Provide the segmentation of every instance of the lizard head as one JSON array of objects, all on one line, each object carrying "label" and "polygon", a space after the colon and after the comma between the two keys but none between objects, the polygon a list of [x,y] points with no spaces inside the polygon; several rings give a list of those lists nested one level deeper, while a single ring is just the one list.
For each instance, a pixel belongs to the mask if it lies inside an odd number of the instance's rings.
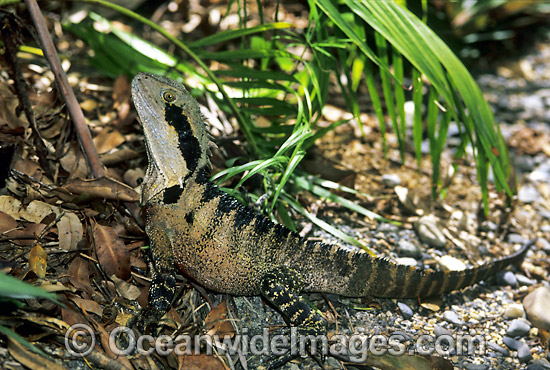
[{"label": "lizard head", "polygon": [[165,189],[178,185],[183,186],[184,181],[199,169],[209,165],[208,151],[210,139],[205,124],[201,115],[199,105],[182,84],[170,79],[150,74],[138,73],[132,81],[132,97],[144,132],[149,163],[142,187],[142,203],[145,204]]}]

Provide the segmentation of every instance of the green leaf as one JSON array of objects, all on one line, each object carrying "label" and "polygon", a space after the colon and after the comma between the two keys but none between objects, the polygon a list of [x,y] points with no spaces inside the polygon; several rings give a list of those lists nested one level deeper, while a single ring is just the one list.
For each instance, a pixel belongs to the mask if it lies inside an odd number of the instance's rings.
[{"label": "green leaf", "polygon": [[274,23],[260,24],[260,25],[248,28],[241,28],[234,30],[229,30],[220,32],[203,38],[199,40],[193,42],[189,44],[189,47],[194,48],[203,48],[203,47],[228,41],[234,39],[239,38],[257,33],[264,32],[269,30],[282,29],[293,27],[293,25],[289,23],[283,22],[276,22]]},{"label": "green leaf", "polygon": [[17,299],[40,298],[44,298],[50,300],[54,302],[59,303],[57,299],[55,294],[46,291],[40,288],[31,285],[13,277],[0,272],[0,296],[12,298]]}]

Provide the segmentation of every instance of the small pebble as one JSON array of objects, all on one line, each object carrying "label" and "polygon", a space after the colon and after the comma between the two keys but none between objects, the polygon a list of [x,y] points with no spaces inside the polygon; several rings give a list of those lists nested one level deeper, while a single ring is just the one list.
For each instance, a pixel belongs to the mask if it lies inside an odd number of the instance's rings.
[{"label": "small pebble", "polygon": [[532,361],[532,365],[542,366],[541,367],[541,368],[546,369],[550,369],[550,363],[547,359],[543,358],[539,358]]},{"label": "small pebble", "polygon": [[531,184],[526,184],[520,188],[518,192],[518,200],[524,203],[531,203],[535,201],[541,197],[539,192],[535,186]]},{"label": "small pebble", "polygon": [[503,342],[509,349],[514,350],[518,350],[518,349],[522,344],[523,343],[519,341],[507,336],[504,336],[502,340],[503,340]]},{"label": "small pebble", "polygon": [[452,334],[453,333],[449,330],[441,326],[437,325],[434,328],[434,333],[436,337],[442,336],[443,335],[447,335],[451,336]]},{"label": "small pebble", "polygon": [[533,157],[528,155],[522,155],[517,157],[516,157],[514,161],[515,167],[519,170],[523,172],[532,172],[535,167],[535,162]]},{"label": "small pebble", "polygon": [[529,333],[529,331],[531,327],[530,323],[526,320],[522,318],[512,320],[506,332],[506,335],[510,337],[514,337],[523,336]]},{"label": "small pebble", "polygon": [[466,269],[466,265],[461,261],[458,259],[451,256],[446,255],[442,257],[438,261],[439,263],[442,271],[461,271]]},{"label": "small pebble", "polygon": [[533,356],[530,350],[530,347],[526,344],[522,343],[518,349],[517,351],[518,353],[518,358],[520,362],[528,362],[532,360]]},{"label": "small pebble", "polygon": [[525,242],[525,241],[521,235],[514,233],[510,233],[512,234],[508,234],[508,242],[514,244],[524,244]]},{"label": "small pebble", "polygon": [[524,317],[524,309],[522,304],[511,304],[507,306],[504,312],[504,316],[507,318],[512,319],[517,318]]},{"label": "small pebble", "polygon": [[543,366],[539,364],[531,364],[527,366],[526,370],[543,370],[548,369]]},{"label": "small pebble", "polygon": [[488,345],[492,350],[501,354],[507,357],[508,357],[510,353],[509,353],[508,349],[505,348],[493,342],[490,342]]},{"label": "small pebble", "polygon": [[422,255],[422,251],[420,247],[413,243],[404,239],[400,239],[398,243],[399,256],[400,255],[407,257],[420,258]]},{"label": "small pebble", "polygon": [[454,325],[456,327],[461,327],[463,324],[462,320],[460,320],[455,312],[451,311],[445,311],[443,314],[443,318],[447,321]]},{"label": "small pebble", "polygon": [[523,304],[528,320],[536,327],[547,331],[550,330],[550,315],[548,309],[550,306],[550,289],[545,286],[541,286],[530,293],[523,299]]},{"label": "small pebble", "polygon": [[521,103],[524,109],[527,111],[535,112],[544,110],[544,103],[543,99],[539,96],[535,95],[526,95],[521,98]]},{"label": "small pebble", "polygon": [[497,280],[503,285],[509,285],[513,287],[517,286],[518,282],[516,277],[514,273],[510,271],[500,271],[497,275]]},{"label": "small pebble", "polygon": [[489,368],[488,365],[482,364],[477,364],[467,363],[469,364],[464,364],[464,369],[471,370],[485,370]]},{"label": "small pebble", "polygon": [[536,243],[537,247],[538,247],[547,252],[550,251],[550,242],[549,242],[544,238],[538,238],[537,242]]},{"label": "small pebble", "polygon": [[412,318],[414,313],[412,309],[407,305],[401,302],[398,302],[398,307],[402,315],[405,319],[409,319]]},{"label": "small pebble", "polygon": [[438,248],[442,248],[446,245],[446,241],[445,237],[437,224],[437,220],[435,216],[429,215],[420,218],[415,224],[419,237],[422,241],[433,247]]},{"label": "small pebble", "polygon": [[481,228],[482,231],[495,231],[498,229],[498,225],[496,223],[487,220],[482,223],[480,228]]},{"label": "small pebble", "polygon": [[520,285],[526,286],[530,286],[535,284],[536,282],[532,280],[521,274],[515,274],[517,281]]},{"label": "small pebble", "polygon": [[[538,212],[541,217],[545,219],[550,219],[550,210],[546,210],[546,209],[541,208],[537,210],[539,211]],[[542,225],[541,227],[541,231],[544,232],[549,232],[550,230],[550,225]]]},{"label": "small pebble", "polygon": [[382,177],[382,182],[386,185],[391,187],[400,185],[401,184],[401,180],[398,174],[384,174]]}]

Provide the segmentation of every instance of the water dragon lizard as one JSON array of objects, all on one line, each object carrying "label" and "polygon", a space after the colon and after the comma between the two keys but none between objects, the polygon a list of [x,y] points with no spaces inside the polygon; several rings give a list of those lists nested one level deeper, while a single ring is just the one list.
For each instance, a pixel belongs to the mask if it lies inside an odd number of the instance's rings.
[{"label": "water dragon lizard", "polygon": [[167,78],[141,73],[132,81],[132,96],[143,128],[148,158],[148,167],[142,186],[142,203],[144,208],[146,231],[150,241],[154,271],[148,306],[142,311],[137,320],[142,326],[160,319],[170,307],[175,291],[175,266],[199,284],[214,291],[236,295],[260,295],[277,308],[291,326],[296,326],[300,334],[317,335],[326,333],[326,321],[301,298],[301,292],[324,292],[356,297],[362,296],[400,298],[428,297],[463,288],[490,277],[508,265],[520,262],[531,244],[527,244],[517,252],[489,263],[459,271],[443,271],[419,268],[398,264],[384,258],[377,258],[363,252],[351,252],[338,246],[309,240],[240,204],[209,181],[210,163],[210,137],[196,101],[182,84]]}]

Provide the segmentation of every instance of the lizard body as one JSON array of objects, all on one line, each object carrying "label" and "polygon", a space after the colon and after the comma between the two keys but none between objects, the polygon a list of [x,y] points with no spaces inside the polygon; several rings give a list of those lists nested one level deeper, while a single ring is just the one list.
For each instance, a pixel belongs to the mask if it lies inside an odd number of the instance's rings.
[{"label": "lizard body", "polygon": [[150,295],[147,317],[152,321],[159,318],[169,308],[174,291],[174,265],[200,284],[214,291],[238,295],[261,295],[278,308],[291,324],[302,328],[302,333],[318,334],[326,331],[324,320],[309,307],[298,294],[302,292],[324,292],[350,296],[408,298],[432,296],[466,287],[485,279],[508,265],[521,261],[530,245],[511,255],[486,264],[460,271],[444,272],[397,264],[387,259],[374,257],[361,251],[351,252],[334,245],[310,241],[247,208],[209,182],[209,148],[210,140],[197,103],[180,83],[166,78],[140,73],[132,81],[132,95],[145,135],[149,164],[142,188],[142,197],[146,218],[146,231],[150,239],[155,270]]}]

